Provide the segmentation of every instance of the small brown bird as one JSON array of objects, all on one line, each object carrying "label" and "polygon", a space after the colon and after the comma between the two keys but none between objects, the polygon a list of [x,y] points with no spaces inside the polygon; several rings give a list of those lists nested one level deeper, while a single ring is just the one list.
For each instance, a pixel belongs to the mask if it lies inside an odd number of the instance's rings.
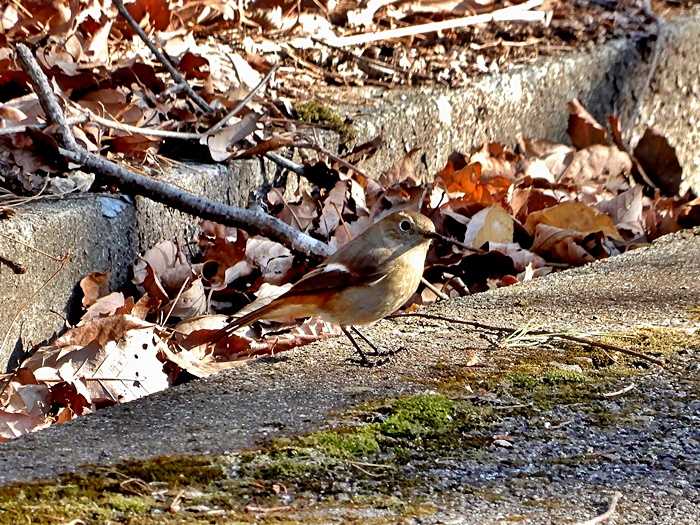
[{"label": "small brown bird", "polygon": [[354,326],[372,323],[394,312],[406,302],[417,289],[423,273],[425,261],[431,239],[437,237],[432,221],[421,213],[399,210],[371,226],[360,235],[343,246],[320,266],[307,274],[298,281],[286,292],[268,304],[237,319],[225,327],[222,332],[229,334],[258,320],[287,321],[299,318],[318,317],[326,321],[339,324],[358,352],[363,364],[369,364],[367,357],[349,332],[348,327],[358,335],[379,355],[378,349]]}]

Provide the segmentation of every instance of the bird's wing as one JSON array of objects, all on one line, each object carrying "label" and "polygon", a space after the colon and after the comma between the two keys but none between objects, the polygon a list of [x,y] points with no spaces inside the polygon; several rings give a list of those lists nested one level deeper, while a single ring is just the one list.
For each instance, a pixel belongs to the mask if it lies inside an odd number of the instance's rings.
[{"label": "bird's wing", "polygon": [[216,341],[226,333],[231,333],[241,327],[245,326],[274,313],[282,306],[297,303],[296,298],[300,304],[311,301],[314,296],[328,297],[339,290],[355,286],[368,286],[377,283],[386,277],[386,273],[377,268],[372,271],[366,271],[353,272],[341,263],[329,262],[308,273],[293,285],[289,290],[266,305],[235,319],[220,331],[212,340]]},{"label": "bird's wing", "polygon": [[298,296],[302,295],[313,294],[319,292],[333,292],[331,291],[357,286],[368,286],[384,278],[386,274],[378,269],[375,271],[353,271],[349,269],[343,263],[329,263],[323,265],[308,273],[293,285],[282,297]]}]

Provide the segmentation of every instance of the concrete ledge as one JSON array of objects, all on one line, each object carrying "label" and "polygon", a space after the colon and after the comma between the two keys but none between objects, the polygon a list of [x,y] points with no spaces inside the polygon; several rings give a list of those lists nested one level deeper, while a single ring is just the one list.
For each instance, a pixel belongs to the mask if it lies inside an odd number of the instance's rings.
[{"label": "concrete ledge", "polygon": [[[2,371],[25,351],[64,327],[66,318],[71,316],[72,299],[79,281],[84,275],[92,271],[111,271],[111,285],[116,286],[126,282],[130,265],[136,254],[136,211],[133,205],[124,199],[103,195],[87,195],[39,203],[23,209],[16,217],[0,222],[0,254],[26,267],[26,273],[16,276],[8,268],[0,267],[0,336],[6,338],[0,352],[0,363]],[[59,263],[28,248],[25,243],[58,258],[67,255],[69,259],[63,268],[45,287],[39,289],[59,267]],[[20,241],[14,243],[4,236]]]}]

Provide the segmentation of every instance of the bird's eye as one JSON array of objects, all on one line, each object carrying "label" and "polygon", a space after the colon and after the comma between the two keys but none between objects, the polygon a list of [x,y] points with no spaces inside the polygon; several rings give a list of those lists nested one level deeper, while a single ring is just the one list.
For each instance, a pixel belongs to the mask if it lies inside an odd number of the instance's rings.
[{"label": "bird's eye", "polygon": [[403,220],[399,222],[398,226],[400,230],[400,231],[405,232],[410,231],[412,227],[412,223],[408,220]]}]

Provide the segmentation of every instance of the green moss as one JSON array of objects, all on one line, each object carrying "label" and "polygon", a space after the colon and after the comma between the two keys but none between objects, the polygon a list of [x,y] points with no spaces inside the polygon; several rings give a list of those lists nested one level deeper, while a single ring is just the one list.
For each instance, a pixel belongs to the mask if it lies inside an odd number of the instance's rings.
[{"label": "green moss", "polygon": [[113,510],[126,514],[144,514],[148,512],[153,508],[155,503],[153,499],[149,497],[139,496],[127,496],[120,494],[108,494],[104,499],[104,503]]},{"label": "green moss", "polygon": [[343,119],[338,112],[315,101],[310,101],[297,104],[295,108],[299,116],[300,120],[312,124],[321,124],[336,132],[340,135],[341,140],[345,142],[351,140],[355,137],[355,129]]},{"label": "green moss", "polygon": [[440,394],[426,394],[413,396],[398,401],[393,405],[392,414],[379,426],[382,434],[393,437],[414,438],[439,433],[447,429],[453,422],[453,415],[455,408],[455,402]]},{"label": "green moss", "polygon": [[32,523],[54,523],[79,519],[93,523],[130,520],[132,516],[149,515],[158,505],[151,496],[148,483],[157,482],[171,488],[186,486],[208,487],[214,482],[225,478],[225,460],[217,457],[195,456],[172,456],[143,461],[128,461],[108,468],[100,467],[88,467],[80,471],[63,475],[55,479],[26,483],[19,483],[0,487],[0,525],[16,523],[17,516],[24,516],[30,509],[33,517]]},{"label": "green moss", "polygon": [[325,431],[312,434],[306,437],[301,440],[304,445],[317,448],[328,456],[338,458],[351,458],[369,456],[378,453],[380,449],[378,438],[379,429],[377,424],[368,424],[338,431]]},{"label": "green moss", "polygon": [[140,479],[145,482],[163,482],[173,486],[188,485],[206,485],[226,478],[226,464],[221,458],[210,456],[186,455],[182,456],[165,456],[143,461],[134,461],[122,463],[116,467],[117,472],[128,477]]}]

